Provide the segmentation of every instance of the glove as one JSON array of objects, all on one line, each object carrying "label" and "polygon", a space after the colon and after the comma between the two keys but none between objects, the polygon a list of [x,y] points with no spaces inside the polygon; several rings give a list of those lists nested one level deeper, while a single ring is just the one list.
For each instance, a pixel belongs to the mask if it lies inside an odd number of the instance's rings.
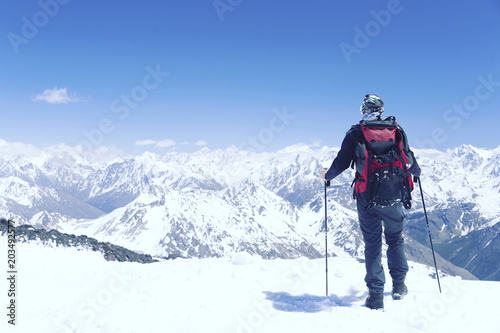
[{"label": "glove", "polygon": [[326,174],[328,171],[328,169],[327,168],[323,168],[320,172],[320,176],[321,180],[324,180],[322,181],[327,182],[326,177],[325,179]]},{"label": "glove", "polygon": [[420,177],[421,173],[421,169],[417,163],[416,164],[416,160],[407,171],[412,174],[414,176],[418,178]]}]

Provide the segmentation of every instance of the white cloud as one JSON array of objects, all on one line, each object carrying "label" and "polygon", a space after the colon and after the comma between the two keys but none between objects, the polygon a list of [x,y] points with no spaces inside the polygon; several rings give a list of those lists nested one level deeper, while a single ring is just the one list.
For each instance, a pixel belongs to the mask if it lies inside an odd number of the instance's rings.
[{"label": "white cloud", "polygon": [[[175,140],[169,139],[160,140],[158,141],[150,139],[146,139],[144,140],[138,140],[133,144],[137,146],[142,146],[153,145],[157,148],[166,148],[173,147],[181,145],[189,145],[189,141],[177,142]],[[197,146],[206,146],[207,144],[208,143],[202,140],[199,140],[194,143]]]},{"label": "white cloud", "polygon": [[167,140],[163,140],[156,142],[156,147],[160,148],[171,147],[176,145],[176,143],[175,141],[170,139],[165,139]]},{"label": "white cloud", "polygon": [[0,156],[5,157],[13,157],[20,156],[32,158],[39,156],[41,152],[39,148],[31,144],[27,144],[19,142],[8,142],[4,139],[0,139]]},{"label": "white cloud", "polygon": [[122,159],[125,155],[120,150],[113,146],[101,146],[95,147],[90,151],[85,147],[79,145],[71,146],[63,143],[59,144],[43,145],[39,147],[32,144],[28,144],[20,142],[9,142],[0,138],[0,156],[4,159],[15,159],[19,157],[25,158],[39,167],[43,167],[47,161],[67,165],[72,165],[76,163],[84,164],[89,163],[94,166],[98,167]]},{"label": "white cloud", "polygon": [[157,148],[164,148],[173,147],[179,144],[187,144],[187,142],[178,143],[175,141],[171,139],[167,139],[158,141],[150,139],[147,139],[143,140],[139,140],[134,143],[134,145],[140,146],[153,145]]},{"label": "white cloud", "polygon": [[147,139],[145,140],[139,140],[134,143],[134,145],[142,146],[143,145],[153,145],[157,143],[155,140]]},{"label": "white cloud", "polygon": [[322,142],[321,140],[314,140],[312,144],[311,143],[310,147],[320,147]]},{"label": "white cloud", "polygon": [[67,88],[59,88],[55,87],[52,89],[47,89],[42,93],[35,96],[34,101],[44,101],[50,104],[63,104],[76,102],[83,101],[75,95],[77,93],[69,93]]},{"label": "white cloud", "polygon": [[207,144],[207,142],[203,140],[199,140],[195,142],[195,145],[198,146],[206,146]]}]

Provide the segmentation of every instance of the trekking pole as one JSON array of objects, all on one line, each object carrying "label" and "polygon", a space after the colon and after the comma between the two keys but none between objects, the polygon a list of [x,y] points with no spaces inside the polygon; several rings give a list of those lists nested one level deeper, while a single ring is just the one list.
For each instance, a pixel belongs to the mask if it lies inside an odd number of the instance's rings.
[{"label": "trekking pole", "polygon": [[325,205],[325,222],[324,226],[325,232],[325,256],[326,272],[325,270],[326,276],[326,295],[328,298],[329,293],[328,292],[328,260],[327,239],[328,228],[327,219],[327,187],[330,186],[330,181],[325,181],[324,191]]},{"label": "trekking pole", "polygon": [[419,184],[420,191],[422,200],[423,208],[425,216],[427,228],[428,233],[432,252],[433,256],[434,264],[436,272],[437,280],[439,288],[440,294],[441,292],[441,288],[440,283],[438,270],[434,251],[431,234],[427,215],[424,199],[422,187],[420,177],[415,177],[415,179]]}]

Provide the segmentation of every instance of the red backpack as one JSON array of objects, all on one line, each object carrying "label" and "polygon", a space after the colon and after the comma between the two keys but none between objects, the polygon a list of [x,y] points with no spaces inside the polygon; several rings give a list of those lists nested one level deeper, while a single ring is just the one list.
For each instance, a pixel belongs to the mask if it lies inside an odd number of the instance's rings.
[{"label": "red backpack", "polygon": [[360,133],[355,155],[356,177],[353,183],[355,183],[355,192],[359,194],[364,194],[370,208],[375,205],[382,206],[389,206],[401,201],[406,209],[411,209],[411,192],[413,189],[413,182],[407,167],[408,161],[403,146],[401,137],[404,133],[397,123],[394,117],[389,117],[383,120],[379,120],[361,121],[357,128]]}]

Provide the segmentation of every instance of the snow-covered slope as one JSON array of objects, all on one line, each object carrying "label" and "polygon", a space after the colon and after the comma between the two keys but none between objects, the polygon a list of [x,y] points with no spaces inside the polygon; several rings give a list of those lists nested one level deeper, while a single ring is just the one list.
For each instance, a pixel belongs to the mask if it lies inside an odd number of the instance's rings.
[{"label": "snow-covered slope", "polygon": [[[317,176],[319,169],[329,166],[339,149],[324,147],[313,150],[305,145],[295,145],[274,153],[254,153],[231,147],[225,150],[210,150],[206,148],[191,154],[171,152],[160,155],[148,152],[136,157],[118,158],[108,151],[108,160],[101,158],[98,163],[91,163],[66,149],[47,148],[34,156],[0,157],[0,211],[24,223],[90,236],[140,251],[160,255],[174,253],[192,257],[222,256],[242,250],[269,258],[318,257],[323,251],[322,233],[324,216],[323,187]],[[491,150],[462,146],[450,151],[415,150],[423,171],[422,179],[433,237],[444,258],[460,265],[466,258],[451,246],[467,242],[469,233],[480,230],[487,235],[495,232],[493,228],[500,220],[500,148]],[[336,179],[328,190],[329,234],[332,253],[362,256],[363,250],[350,184],[354,173],[349,169]],[[407,213],[406,237],[413,253],[422,253],[415,248],[419,243],[428,246],[428,237],[419,193],[417,189],[414,193],[414,208]],[[474,242],[475,250],[479,251],[496,243]],[[468,258],[469,268],[477,267],[476,258]],[[487,278],[492,272],[481,270],[480,278]],[[500,261],[500,252],[492,248],[490,252]],[[427,262],[422,256],[411,259]]]},{"label": "snow-covered slope", "polygon": [[192,190],[187,187],[180,191],[155,187],[153,193],[142,194],[131,203],[93,221],[89,225],[85,223],[83,229],[66,227],[73,232],[91,234],[100,239],[156,255],[167,256],[172,253],[186,257],[201,257],[224,256],[236,251],[248,251],[269,258],[281,257],[292,258],[304,255],[314,258],[321,254],[300,234],[294,231],[294,225],[299,223],[296,208],[262,186],[246,181],[224,190],[214,191],[200,189]]},{"label": "snow-covered slope", "polygon": [[[266,260],[244,253],[236,253],[227,258],[180,259],[149,264],[106,262],[99,253],[64,249],[45,248],[39,245],[18,243],[19,261],[18,305],[16,327],[7,324],[7,317],[0,321],[0,332],[128,332],[167,332],[186,333],[197,332],[212,333],[229,332],[246,333],[285,332],[292,333],[315,332],[377,332],[390,333],[447,332],[464,333],[474,331],[488,333],[498,332],[500,321],[494,296],[500,292],[500,282],[464,281],[457,277],[441,276],[442,294],[438,291],[437,281],[429,276],[434,272],[428,267],[411,262],[407,282],[409,293],[403,300],[393,301],[390,295],[390,284],[386,287],[384,312],[370,310],[363,306],[367,294],[363,279],[365,266],[351,257],[329,258],[329,295],[325,296],[325,281],[324,260],[302,258],[291,260]],[[7,279],[0,279],[0,290],[7,290]],[[0,237],[0,248],[6,248],[6,237]]]}]

